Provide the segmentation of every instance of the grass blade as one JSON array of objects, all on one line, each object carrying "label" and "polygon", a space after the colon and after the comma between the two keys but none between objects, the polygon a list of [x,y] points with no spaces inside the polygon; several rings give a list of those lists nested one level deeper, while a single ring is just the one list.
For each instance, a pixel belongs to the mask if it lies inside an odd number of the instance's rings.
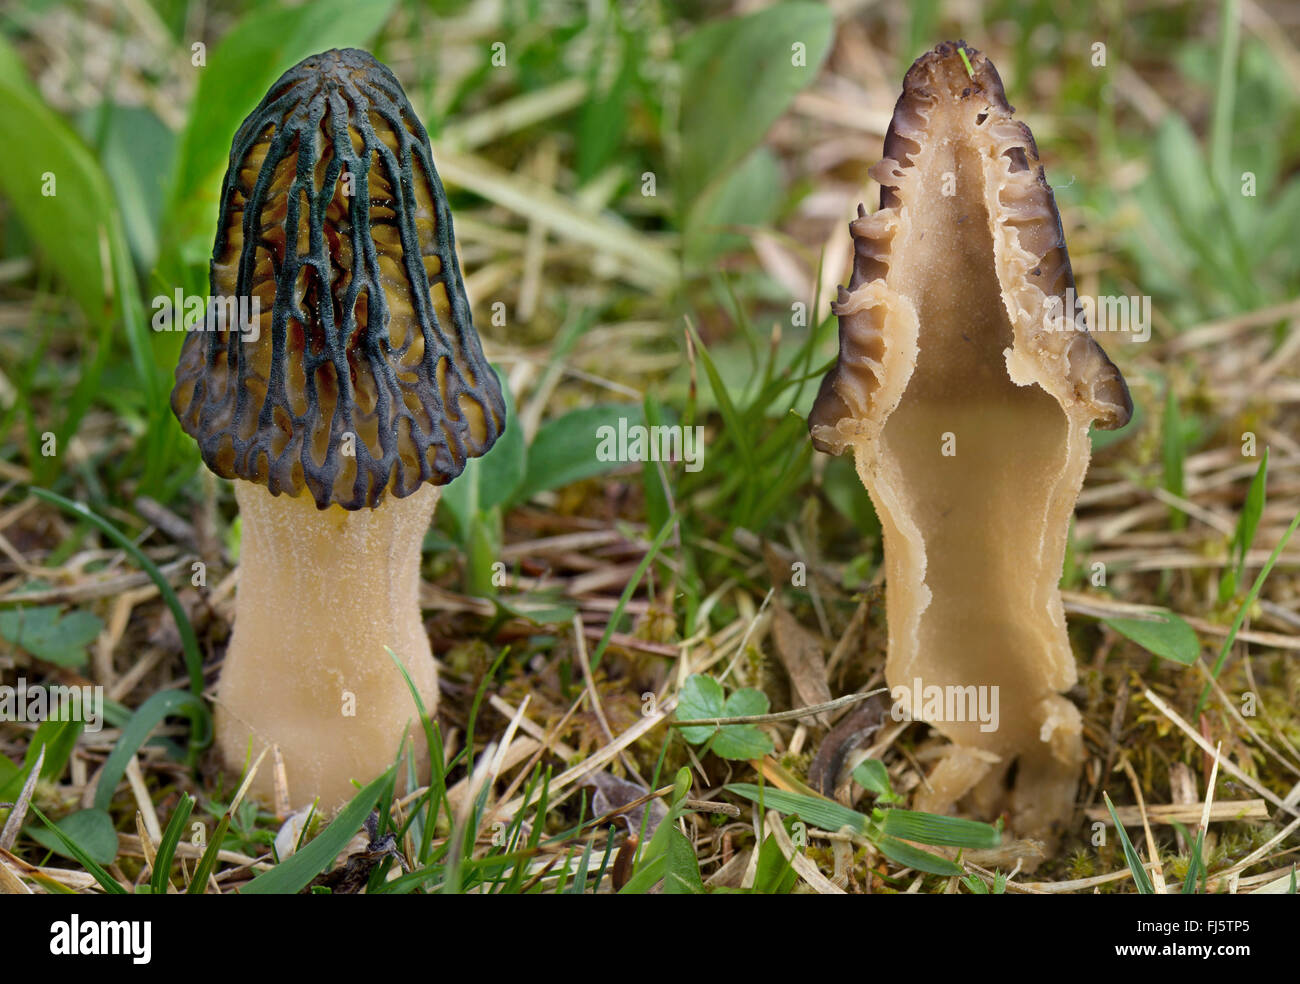
[{"label": "grass blade", "polygon": [[997,828],[989,824],[955,817],[950,817],[899,809],[882,810],[881,829],[885,834],[916,842],[939,846],[950,846],[977,849],[991,849],[1000,845],[1001,835]]},{"label": "grass blade", "polygon": [[95,879],[107,893],[118,895],[131,894],[81,847],[60,828],[52,822],[32,803],[29,808],[54,834],[71,854]]},{"label": "grass blade", "polygon": [[913,846],[903,841],[890,836],[882,836],[874,840],[876,847],[888,858],[903,866],[930,874],[953,877],[960,877],[965,871],[958,865],[948,859]]},{"label": "grass blade", "polygon": [[1225,568],[1220,582],[1219,604],[1226,604],[1236,592],[1244,574],[1248,550],[1252,544],[1265,506],[1269,450],[1265,448],[1260,465],[1252,481],[1241,512],[1231,546],[1236,563]]},{"label": "grass blade", "polygon": [[[1242,603],[1211,672],[1212,677],[1217,680],[1229,654],[1248,612],[1254,604],[1265,581],[1281,553],[1300,524],[1299,512],[1287,529],[1257,577],[1249,593]],[[1211,692],[1211,685],[1207,681],[1197,701],[1194,716],[1199,716]]]},{"label": "grass blade", "polygon": [[600,660],[612,637],[626,607],[651,564],[675,527],[677,520],[676,514],[672,514],[661,528],[627,583],[607,623],[606,628],[590,657],[590,664],[593,671],[598,667]]},{"label": "grass blade", "polygon": [[[192,726],[190,748],[204,748],[211,738],[211,717],[205,704],[188,691],[169,690],[153,694],[138,708],[124,728],[118,741],[104,766],[97,786],[94,804],[97,808],[108,809],[117,785],[121,780],[131,759],[143,745],[154,728],[168,716],[181,715],[190,719]],[[196,742],[195,734],[200,736]]]},{"label": "grass blade", "polygon": [[118,530],[112,524],[89,509],[85,504],[73,501],[43,488],[33,487],[29,491],[39,499],[57,506],[72,515],[89,522],[129,555],[148,575],[157,587],[174,618],[180,636],[190,683],[190,690],[197,697],[201,696],[204,686],[202,659],[192,626],[172,587],[158,568],[133,541]]},{"label": "grass blade", "polygon": [[445,807],[449,824],[454,822],[446,794],[444,752],[438,724],[430,719],[423,701],[409,673],[392,649],[386,646],[386,650],[400,671],[414,700],[425,736],[429,756],[430,772],[429,791],[426,797],[426,815],[420,833],[420,843],[417,857],[422,864],[428,862],[428,853],[439,810]]},{"label": "grass blade", "polygon": [[159,843],[150,882],[152,894],[158,895],[165,894],[169,883],[169,875],[175,851],[180,839],[183,834],[196,800],[188,794],[183,794],[164,831]]},{"label": "grass blade", "polygon": [[1217,79],[1211,124],[1211,159],[1214,178],[1222,192],[1230,188],[1230,154],[1233,137],[1233,122],[1235,99],[1240,18],[1239,0],[1222,0],[1219,27],[1219,45]]},{"label": "grass blade", "polygon": [[1149,895],[1155,894],[1154,887],[1140,857],[1122,825],[1119,821],[1108,795],[1103,793],[1107,808],[1110,814],[1122,846],[1126,861],[1131,872],[1137,889],[1140,894]]},{"label": "grass blade", "polygon": [[847,826],[855,833],[865,835],[869,822],[868,817],[830,800],[744,783],[726,785],[726,790],[757,803],[765,809],[785,814],[795,814],[810,824],[828,832],[835,832]]},{"label": "grass blade", "polygon": [[195,895],[205,894],[208,881],[214,870],[220,850],[231,821],[231,815],[229,811],[220,818],[185,893]]},{"label": "grass blade", "polygon": [[325,871],[339,853],[359,830],[395,777],[395,768],[390,769],[363,788],[325,829],[312,841],[281,864],[257,876],[240,890],[240,894],[297,894],[319,874]]},{"label": "grass blade", "polygon": [[1198,880],[1204,882],[1205,872],[1203,858],[1203,845],[1205,830],[1203,826],[1198,832],[1191,853],[1191,859],[1182,886],[1182,895],[1196,894]]}]

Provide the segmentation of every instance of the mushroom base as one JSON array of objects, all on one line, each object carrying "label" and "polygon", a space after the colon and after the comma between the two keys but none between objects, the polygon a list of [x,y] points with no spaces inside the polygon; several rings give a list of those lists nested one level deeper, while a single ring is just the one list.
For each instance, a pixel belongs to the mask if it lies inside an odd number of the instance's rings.
[{"label": "mushroom base", "polygon": [[401,672],[385,650],[392,649],[409,673],[429,715],[437,710],[437,674],[418,601],[421,545],[439,498],[439,487],[426,485],[407,498],[385,497],[377,508],[348,511],[336,505],[318,511],[311,494],[274,496],[263,487],[237,479],[234,485],[243,526],[234,628],[218,687],[215,721],[217,747],[227,769],[239,771],[271,745],[249,791],[267,804],[275,801],[275,748],[282,758],[290,807],[298,809],[318,798],[322,811],[334,811],[355,795],[354,779],[364,785],[393,764],[404,736],[412,736],[415,753],[423,753],[416,704]]}]

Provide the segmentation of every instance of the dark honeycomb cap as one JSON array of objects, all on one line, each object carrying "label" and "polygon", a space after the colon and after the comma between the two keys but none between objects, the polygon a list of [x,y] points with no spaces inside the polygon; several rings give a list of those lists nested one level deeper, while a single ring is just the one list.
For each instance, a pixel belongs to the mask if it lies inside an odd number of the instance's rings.
[{"label": "dark honeycomb cap", "polygon": [[204,463],[219,476],[263,484],[274,494],[310,491],[319,507],[374,508],[386,493],[405,498],[426,482],[441,485],[461,474],[469,458],[486,454],[504,430],[505,409],[498,379],[481,352],[456,256],[451,216],[425,131],[393,73],[365,51],[343,48],[308,57],[281,76],[235,135],[222,190],[218,227],[210,269],[211,296],[221,302],[257,300],[261,313],[255,330],[228,321],[186,334],[170,403],[183,428],[198,443]]}]

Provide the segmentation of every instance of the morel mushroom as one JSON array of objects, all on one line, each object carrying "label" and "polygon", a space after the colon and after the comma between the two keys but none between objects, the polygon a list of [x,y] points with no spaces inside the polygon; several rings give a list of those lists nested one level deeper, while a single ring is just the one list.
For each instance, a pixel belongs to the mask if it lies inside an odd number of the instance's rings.
[{"label": "morel mushroom", "polygon": [[[882,523],[887,577],[888,683],[906,693],[909,717],[927,720],[955,745],[931,774],[917,807],[942,812],[961,801],[986,817],[1008,810],[1013,831],[1048,839],[1070,814],[1082,758],[1081,715],[1062,694],[1077,678],[1058,589],[1071,516],[1090,457],[1089,427],[1119,428],[1133,410],[1123,378],[1086,329],[1078,304],[1063,308],[1074,284],[1059,215],[1029,128],[1014,119],[996,69],[983,55],[959,42],[941,44],[910,67],[885,140],[884,159],[869,172],[881,183],[880,210],[851,222],[855,251],[852,279],[833,307],[839,319],[839,362],[824,379],[808,423],[816,448],[833,454],[850,448]],[[927,697],[956,694],[968,701],[974,687],[997,688],[998,725],[940,711]]]},{"label": "morel mushroom", "polygon": [[[184,430],[197,441],[204,463],[220,477],[233,479],[243,525],[234,628],[216,695],[216,742],[226,765],[235,770],[265,745],[279,746],[294,806],[320,798],[323,809],[335,808],[392,762],[417,707],[386,646],[402,661],[431,714],[437,702],[436,672],[418,601],[421,545],[442,486],[460,474],[469,458],[485,454],[503,431],[505,411],[498,380],[480,350],[456,257],[451,217],[426,133],[393,73],[364,51],[346,48],[308,57],[279,78],[235,135],[223,187],[209,282],[214,301],[260,305],[260,319],[186,335],[170,403]],[[253,791],[267,799],[273,770],[262,768]]]}]

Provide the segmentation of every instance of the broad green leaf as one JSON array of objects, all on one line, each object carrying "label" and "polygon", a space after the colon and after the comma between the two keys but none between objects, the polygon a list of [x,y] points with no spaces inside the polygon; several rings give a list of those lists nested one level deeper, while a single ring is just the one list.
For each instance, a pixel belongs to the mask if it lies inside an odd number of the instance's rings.
[{"label": "broad green leaf", "polygon": [[[539,428],[528,451],[526,472],[510,501],[517,503],[524,502],[540,492],[555,489],[623,467],[627,462],[618,459],[620,433],[631,433],[630,428],[645,425],[643,408],[635,404],[600,404],[571,411],[545,423]],[[604,452],[613,450],[616,456],[611,460]]]},{"label": "broad green leaf", "polygon": [[86,723],[83,719],[89,715],[83,711],[81,719],[57,720],[48,720],[40,724],[33,739],[29,753],[30,759],[34,762],[40,747],[44,746],[46,750],[45,760],[41,770],[42,777],[50,781],[57,781],[62,777],[64,769],[84,731]]},{"label": "broad green leaf", "polygon": [[690,841],[678,830],[674,828],[669,831],[666,869],[664,875],[664,894],[704,894],[705,890],[699,870],[698,861]]},{"label": "broad green leaf", "polygon": [[[20,777],[22,773],[19,766],[5,756],[0,756],[0,801],[4,801],[10,784]],[[21,782],[17,783],[21,787]]]},{"label": "broad green leaf", "polygon": [[[722,686],[713,678],[703,674],[691,674],[679,692],[676,713],[678,720],[684,721],[700,719],[719,718],[724,716],[725,697]],[[717,729],[713,726],[685,727],[679,729],[685,739],[693,744],[700,744],[708,740]]]},{"label": "broad green leaf", "polygon": [[96,638],[103,627],[102,621],[90,612],[74,610],[61,617],[58,606],[40,606],[0,611],[0,636],[38,658],[57,665],[70,668],[82,668],[87,660],[86,647]]},{"label": "broad green leaf", "polygon": [[[756,725],[725,725],[720,728],[711,746],[713,752],[723,758],[738,760],[747,760],[759,758],[773,751],[771,739]],[[769,709],[769,699],[760,691],[749,687],[732,692],[725,703],[723,717],[740,717],[766,714]]]},{"label": "broad green leaf", "polygon": [[768,835],[761,844],[755,870],[755,874],[752,891],[756,894],[789,894],[797,881],[797,874],[772,835]]},{"label": "broad green leaf", "polygon": [[55,826],[65,837],[59,837],[53,829],[32,827],[26,831],[32,838],[47,848],[64,857],[78,859],[66,842],[73,841],[87,855],[100,864],[111,864],[117,856],[118,841],[112,820],[108,813],[99,809],[88,809],[71,814],[56,822]]},{"label": "broad green leaf", "polygon": [[1187,224],[1203,224],[1209,219],[1215,207],[1210,173],[1201,148],[1191,128],[1183,118],[1175,113],[1168,113],[1162,121],[1156,136],[1152,172],[1174,213]]},{"label": "broad green leaf", "polygon": [[762,715],[768,713],[770,704],[768,698],[763,692],[753,688],[743,688],[734,691],[724,704],[724,716],[729,717],[753,716]]},{"label": "broad green leaf", "polygon": [[[97,339],[82,358],[80,375],[61,402],[62,416],[54,430],[60,449],[71,439],[90,404],[106,364],[115,329],[125,329],[139,381],[152,405],[162,399],[150,352],[142,344],[142,314],[128,247],[112,188],[96,160],[62,117],[52,112],[24,77],[8,43],[0,38],[0,134],[21,135],[22,151],[6,154],[0,164],[0,192],[62,284],[96,330]],[[33,466],[39,482],[49,480],[53,459],[38,459]]]},{"label": "broad green leaf", "polygon": [[26,71],[22,60],[17,51],[4,37],[0,37],[0,79],[21,80],[26,79]]},{"label": "broad green leaf", "polygon": [[726,759],[746,761],[763,757],[775,750],[771,740],[757,725],[726,725],[717,729],[717,734],[710,747],[714,754]]},{"label": "broad green leaf", "polygon": [[7,71],[0,74],[0,132],[21,136],[23,152],[6,154],[0,164],[0,191],[44,256],[51,262],[66,290],[93,324],[111,323],[115,314],[112,273],[104,268],[104,260],[123,260],[127,257],[110,255],[122,227],[111,186],[93,155],[62,117],[50,110],[26,80]]},{"label": "broad green leaf", "polygon": [[[1176,241],[1195,250],[1196,265],[1205,270],[1214,270],[1215,276],[1207,278],[1209,286],[1239,304],[1255,299],[1257,289],[1240,248],[1242,238],[1232,219],[1239,213],[1220,207],[1221,199],[1216,191],[1211,170],[1189,124],[1177,113],[1167,113],[1158,129],[1154,146],[1151,177],[1177,234]],[[1227,191],[1240,197],[1238,188]]]},{"label": "broad green leaf", "polygon": [[894,792],[886,769],[883,763],[876,759],[865,759],[853,770],[853,779],[870,792],[877,796],[879,803],[901,802],[903,798]]},{"label": "broad green leaf", "polygon": [[500,510],[495,507],[471,513],[468,518],[468,533],[463,542],[466,563],[464,590],[471,595],[479,597],[490,597],[496,594],[493,572],[501,551],[503,522]]},{"label": "broad green leaf", "polygon": [[[81,123],[81,133],[86,134],[103,125],[103,144],[101,155],[104,171],[115,193],[129,244],[137,265],[142,270],[152,270],[158,255],[158,231],[164,203],[164,188],[160,177],[170,172],[176,141],[174,133],[149,109],[139,106],[126,106],[113,103],[84,113]],[[101,124],[100,114],[107,114]]]},{"label": "broad green leaf", "polygon": [[787,110],[797,93],[812,83],[830,46],[833,30],[832,10],[821,3],[787,1],[742,17],[714,21],[694,31],[680,43],[679,58],[683,75],[681,131],[682,154],[678,192],[679,208],[686,209],[706,186],[727,171],[759,143],[771,125]]},{"label": "broad green leaf", "polygon": [[41,770],[41,778],[56,783],[60,778],[83,730],[84,722],[80,720],[45,720],[38,726],[28,745],[21,769],[11,771],[0,764],[0,776],[5,777],[0,789],[0,801],[13,801],[44,748],[45,755]]},{"label": "broad green leaf", "polygon": [[1280,254],[1284,256],[1284,244],[1288,243],[1296,228],[1300,228],[1300,183],[1293,180],[1279,191],[1272,202],[1264,211],[1261,221],[1261,233],[1256,245],[1265,256]]},{"label": "broad green leaf", "polygon": [[1196,662],[1200,652],[1200,644],[1194,629],[1180,617],[1170,612],[1153,613],[1152,618],[1105,618],[1103,622],[1156,656],[1184,665],[1191,665]]},{"label": "broad green leaf", "polygon": [[[695,673],[686,682],[679,696],[677,715],[678,721],[758,715],[767,713],[769,703],[765,694],[753,689],[740,689],[724,700],[722,688],[713,678]],[[771,752],[773,748],[770,738],[755,725],[730,724],[719,726],[713,725],[681,728],[684,737],[693,744],[701,744],[712,739],[711,750],[722,758],[745,760],[761,757]]]},{"label": "broad green leaf", "polygon": [[[628,132],[627,110],[636,76],[636,61],[632,55],[640,55],[631,33],[621,30],[613,20],[619,16],[619,5],[610,5],[607,11],[614,16],[604,22],[604,35],[598,43],[602,49],[617,53],[610,58],[592,59],[588,77],[590,94],[580,109],[576,136],[577,176],[579,185],[585,184],[598,174],[620,150],[622,137]],[[610,63],[612,59],[618,66],[607,86],[602,86],[602,80],[611,78]]]},{"label": "broad green leaf", "polygon": [[783,198],[782,172],[774,154],[765,147],[759,147],[748,155],[726,178],[710,186],[690,207],[684,231],[684,250],[687,263],[693,267],[699,267],[722,253],[747,247],[750,241],[743,228],[769,225],[779,211]]}]

